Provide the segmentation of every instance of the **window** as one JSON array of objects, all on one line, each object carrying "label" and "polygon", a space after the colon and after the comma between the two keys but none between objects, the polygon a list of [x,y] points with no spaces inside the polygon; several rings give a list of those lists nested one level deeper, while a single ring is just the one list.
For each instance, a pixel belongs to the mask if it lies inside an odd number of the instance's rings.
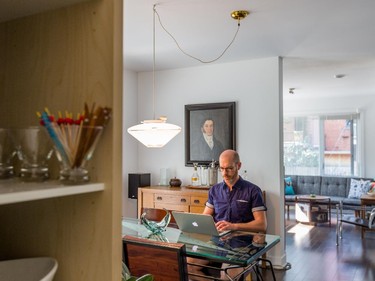
[{"label": "window", "polygon": [[312,116],[290,117],[284,117],[284,163],[286,175],[319,175],[342,176],[360,176],[359,145],[358,139],[359,121],[359,114],[347,114],[349,115],[331,116]]}]

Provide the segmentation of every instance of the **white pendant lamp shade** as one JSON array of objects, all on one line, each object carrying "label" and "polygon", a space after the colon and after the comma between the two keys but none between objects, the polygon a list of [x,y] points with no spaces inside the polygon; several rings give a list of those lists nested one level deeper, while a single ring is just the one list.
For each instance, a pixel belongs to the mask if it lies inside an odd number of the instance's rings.
[{"label": "white pendant lamp shade", "polygon": [[[154,120],[145,120],[141,124],[130,127],[127,131],[140,142],[149,148],[161,148],[177,135],[181,130],[179,126],[167,123],[166,122],[167,118],[164,116],[162,116],[158,119]],[[155,15],[156,11],[155,9],[156,3],[153,6],[153,64],[153,92],[152,90],[153,98],[153,118],[155,119]]]},{"label": "white pendant lamp shade", "polygon": [[140,142],[149,148],[158,148],[162,147],[178,134],[182,130],[179,126],[167,123],[163,120],[146,120],[142,122],[142,124],[137,125],[130,127],[127,131]]}]

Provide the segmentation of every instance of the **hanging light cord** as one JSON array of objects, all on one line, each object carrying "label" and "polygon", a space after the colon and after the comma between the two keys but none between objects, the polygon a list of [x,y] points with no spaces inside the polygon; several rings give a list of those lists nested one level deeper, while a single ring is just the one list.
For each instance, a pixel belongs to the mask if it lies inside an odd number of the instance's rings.
[{"label": "hanging light cord", "polygon": [[[238,26],[235,34],[233,38],[229,44],[219,56],[213,60],[205,61],[194,56],[189,54],[181,48],[179,44],[175,38],[164,26],[161,21],[160,15],[158,13],[156,9],[156,3],[154,6],[154,28],[155,28],[155,14],[157,15],[159,23],[166,33],[170,36],[177,46],[182,53],[189,57],[198,61],[202,63],[211,63],[216,61],[220,59],[225,53],[233,43],[235,40],[240,28],[240,19],[238,19]],[[154,33],[155,33],[155,29],[154,29]]]},{"label": "hanging light cord", "polygon": [[155,66],[156,62],[155,55],[155,47],[156,43],[155,34],[155,18],[156,8],[156,4],[154,4],[153,9],[154,13],[153,14],[153,120],[155,120]]}]

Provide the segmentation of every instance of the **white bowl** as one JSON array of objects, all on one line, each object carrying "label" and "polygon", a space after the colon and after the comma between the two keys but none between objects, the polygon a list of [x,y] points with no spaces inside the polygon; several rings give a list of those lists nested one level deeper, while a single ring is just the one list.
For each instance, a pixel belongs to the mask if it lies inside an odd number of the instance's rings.
[{"label": "white bowl", "polygon": [[367,195],[371,196],[375,196],[375,191],[371,192],[367,192]]},{"label": "white bowl", "polygon": [[19,259],[12,260],[0,261],[0,281],[13,281],[17,280],[28,281],[52,281],[55,274],[57,270],[58,263],[55,259],[48,257],[37,257],[33,258],[29,258]]}]

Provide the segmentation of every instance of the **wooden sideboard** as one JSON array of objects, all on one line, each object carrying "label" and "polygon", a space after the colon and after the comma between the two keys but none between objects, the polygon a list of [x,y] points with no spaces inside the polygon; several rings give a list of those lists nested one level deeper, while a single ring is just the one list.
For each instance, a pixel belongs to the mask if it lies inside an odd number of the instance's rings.
[{"label": "wooden sideboard", "polygon": [[175,188],[177,187],[155,186],[150,186],[148,187],[142,187],[138,189],[138,217],[140,217],[142,207],[147,208],[154,208],[180,211],[196,213],[202,213],[206,202],[208,197],[208,189],[194,189],[185,187]]}]

